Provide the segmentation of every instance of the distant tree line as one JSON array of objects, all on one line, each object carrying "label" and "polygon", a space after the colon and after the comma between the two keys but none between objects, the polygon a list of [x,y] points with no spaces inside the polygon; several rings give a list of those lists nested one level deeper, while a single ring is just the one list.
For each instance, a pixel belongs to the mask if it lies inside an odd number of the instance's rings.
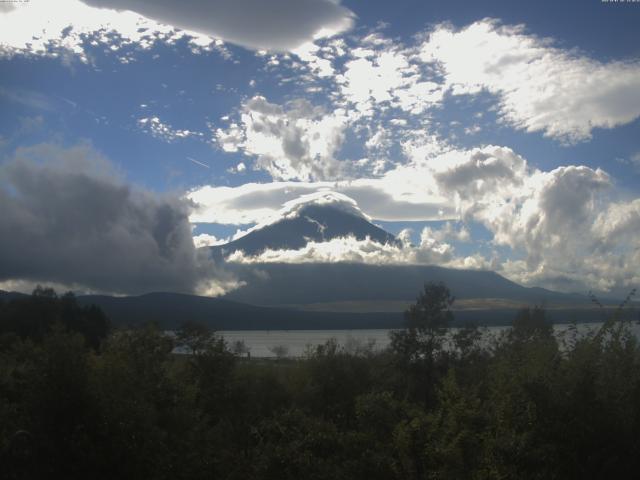
[{"label": "distant tree line", "polygon": [[[632,479],[640,472],[640,349],[622,309],[591,334],[579,335],[575,327],[561,339],[556,337],[541,308],[522,309],[509,329],[489,342],[476,327],[463,328],[450,335],[453,297],[443,284],[427,284],[406,315],[406,328],[392,333],[391,346],[382,352],[367,346],[345,348],[332,341],[317,347],[303,359],[246,360],[242,348],[230,349],[221,337],[202,326],[187,321],[174,338],[152,326],[129,330],[110,330],[106,317],[95,307],[80,307],[72,295],[57,296],[52,290],[38,289],[29,297],[0,303],[0,477],[9,479],[46,478],[90,479],[367,479]],[[186,353],[175,354],[178,343]]]}]

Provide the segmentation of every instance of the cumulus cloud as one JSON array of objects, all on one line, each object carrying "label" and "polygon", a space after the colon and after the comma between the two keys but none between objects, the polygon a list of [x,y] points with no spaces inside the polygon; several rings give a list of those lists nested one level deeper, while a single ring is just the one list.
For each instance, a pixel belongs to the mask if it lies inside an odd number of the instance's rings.
[{"label": "cumulus cloud", "polygon": [[511,188],[520,184],[526,172],[527,165],[525,160],[510,149],[502,147],[490,147],[486,148],[477,148],[459,155],[449,155],[445,157],[438,157],[438,161],[433,163],[436,180],[442,189],[451,192],[455,192],[463,199],[469,198],[474,199],[498,191],[505,185]]},{"label": "cumulus cloud", "polygon": [[49,144],[20,149],[12,160],[0,165],[0,204],[3,214],[0,220],[0,281],[52,282],[65,285],[79,285],[95,291],[118,293],[140,293],[152,291],[169,291],[220,293],[234,286],[234,279],[224,274],[194,248],[188,217],[192,206],[184,200],[170,195],[158,195],[126,184],[114,174],[108,162],[88,146],[65,148]]},{"label": "cumulus cloud", "polygon": [[564,166],[548,172],[533,171],[525,178],[521,187],[513,193],[509,201],[497,202],[473,210],[473,218],[484,225],[493,235],[492,244],[508,246],[516,257],[504,259],[498,269],[511,279],[527,285],[540,285],[565,291],[585,291],[589,289],[622,292],[637,285],[638,246],[636,238],[640,232],[636,200],[629,202],[611,202],[612,180],[604,171],[583,166]]},{"label": "cumulus cloud", "polygon": [[627,246],[626,250],[640,249],[640,198],[635,200],[624,202],[615,202],[610,204],[602,211],[598,215],[593,225],[593,233],[598,243],[598,250],[602,252],[624,249]]},{"label": "cumulus cloud", "polygon": [[220,147],[227,152],[241,151],[248,155],[257,156],[256,168],[265,170],[276,180],[319,180],[336,177],[344,170],[344,166],[335,159],[335,154],[342,144],[344,137],[343,131],[346,123],[344,112],[337,111],[329,114],[322,108],[314,106],[304,99],[291,102],[284,107],[268,102],[263,96],[254,96],[242,106],[239,123],[233,123],[226,129],[217,129],[215,135]]},{"label": "cumulus cloud", "polygon": [[540,132],[566,142],[575,142],[590,139],[593,128],[611,128],[631,122],[640,116],[640,63],[636,61],[619,61],[601,62],[580,53],[561,49],[550,40],[527,33],[523,26],[506,26],[490,19],[474,23],[460,30],[455,30],[451,26],[441,25],[431,32],[419,48],[419,58],[425,62],[436,62],[445,80],[446,86],[455,95],[474,94],[484,90],[497,95],[502,119],[517,128],[532,132]]},{"label": "cumulus cloud", "polygon": [[229,242],[231,239],[225,238],[220,239],[213,235],[207,234],[200,234],[193,237],[193,241],[196,248],[200,248],[221,245]]},{"label": "cumulus cloud", "polygon": [[475,217],[485,223],[494,234],[494,241],[499,244],[509,245],[513,249],[521,248],[526,251],[529,265],[536,268],[540,262],[548,261],[557,256],[559,261],[585,253],[585,243],[591,240],[590,229],[599,211],[600,194],[611,186],[609,176],[603,171],[581,166],[569,166],[556,168],[550,172],[534,172],[520,191],[514,193],[513,201],[507,202],[474,212]]},{"label": "cumulus cloud", "polygon": [[262,0],[182,0],[178,2],[171,0],[82,0],[88,5],[103,8],[134,11],[150,19],[182,29],[193,31],[253,49],[285,51],[294,49],[309,41],[335,35],[351,28],[354,21],[354,14],[335,0],[271,0],[267,2]]},{"label": "cumulus cloud", "polygon": [[440,242],[447,241],[469,242],[471,239],[471,235],[467,226],[463,224],[459,225],[457,229],[453,222],[448,221],[439,229],[434,229],[430,227],[425,227],[422,232],[421,239],[430,238]]},{"label": "cumulus cloud", "polygon": [[490,268],[490,262],[480,255],[464,256],[457,256],[452,245],[431,236],[434,230],[426,229],[422,232],[420,245],[412,245],[408,243],[380,243],[368,238],[360,240],[352,236],[334,238],[323,242],[310,241],[302,249],[286,249],[278,250],[268,249],[255,256],[248,255],[240,250],[231,253],[227,258],[227,262],[246,264],[275,263],[325,263],[334,262],[361,263],[377,265],[438,265],[452,268],[485,269]]}]

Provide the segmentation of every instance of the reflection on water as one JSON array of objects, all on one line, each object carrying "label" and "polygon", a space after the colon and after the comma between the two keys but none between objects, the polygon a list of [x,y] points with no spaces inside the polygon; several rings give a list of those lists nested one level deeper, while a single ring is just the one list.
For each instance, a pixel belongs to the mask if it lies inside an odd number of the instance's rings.
[{"label": "reflection on water", "polygon": [[[333,338],[348,351],[354,352],[358,349],[371,345],[374,350],[384,349],[390,344],[389,329],[366,329],[361,330],[285,330],[253,331],[218,331],[231,347],[238,342],[243,342],[252,357],[265,358],[274,358],[279,356],[294,357],[304,356],[307,351]],[[483,329],[485,342],[511,327],[499,326],[497,327],[487,327]],[[601,323],[577,324],[577,335],[584,335],[599,328]],[[556,324],[553,329],[559,338],[571,334],[566,332],[570,329],[570,324]],[[636,336],[640,337],[640,326],[634,323],[631,327]],[[452,334],[457,329],[451,329]]]}]

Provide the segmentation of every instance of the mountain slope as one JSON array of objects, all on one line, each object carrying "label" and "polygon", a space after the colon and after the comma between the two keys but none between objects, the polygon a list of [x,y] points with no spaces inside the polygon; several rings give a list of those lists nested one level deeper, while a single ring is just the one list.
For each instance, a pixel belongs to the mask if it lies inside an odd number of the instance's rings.
[{"label": "mountain slope", "polygon": [[493,272],[474,270],[462,270],[424,265],[382,265],[340,262],[322,263],[304,260],[309,263],[259,263],[225,262],[226,256],[238,250],[249,256],[255,256],[266,250],[296,250],[304,248],[310,241],[321,242],[339,237],[352,236],[359,240],[369,239],[381,244],[401,244],[393,235],[374,225],[348,199],[331,192],[325,192],[321,196],[310,198],[309,202],[291,205],[282,211],[279,220],[251,231],[244,236],[225,245],[210,247],[210,251],[216,260],[238,277],[243,286],[227,294],[225,298],[244,303],[269,306],[317,304],[339,302],[413,301],[425,282],[444,282],[458,299],[504,299],[528,303],[575,302],[576,297],[537,288],[525,288]]},{"label": "mountain slope", "polygon": [[377,313],[352,313],[310,312],[287,309],[264,307],[244,304],[223,299],[172,293],[151,293],[146,295],[125,297],[116,297],[92,295],[77,297],[80,303],[86,305],[95,304],[103,310],[116,326],[134,326],[152,322],[164,329],[177,329],[183,321],[196,321],[217,330],[326,329],[392,328],[402,325],[402,312]]},{"label": "mountain slope", "polygon": [[[523,287],[491,271],[461,270],[432,266],[410,265],[374,265],[347,263],[316,263],[298,264],[265,263],[256,265],[227,265],[247,284],[229,293],[224,298],[241,302],[262,305],[306,304],[347,301],[414,300],[425,282],[444,282],[458,299],[498,298],[517,300],[527,303],[574,302],[582,297],[554,292],[544,289]],[[254,274],[256,270],[260,271],[259,275]]]},{"label": "mountain slope", "polygon": [[276,222],[254,230],[242,237],[224,245],[209,247],[214,258],[220,258],[237,250],[241,250],[248,255],[257,255],[267,249],[279,250],[303,248],[310,241],[320,242],[340,237],[353,236],[360,241],[368,237],[373,240],[382,244],[393,243],[397,241],[393,235],[374,225],[363,217],[330,204],[323,205],[315,204],[310,204],[304,206],[289,216],[283,218]]}]

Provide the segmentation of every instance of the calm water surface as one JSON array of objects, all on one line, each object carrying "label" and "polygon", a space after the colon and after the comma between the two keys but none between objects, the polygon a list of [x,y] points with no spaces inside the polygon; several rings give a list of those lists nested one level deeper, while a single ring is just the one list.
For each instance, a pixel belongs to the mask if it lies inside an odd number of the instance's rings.
[{"label": "calm water surface", "polygon": [[[333,338],[342,346],[351,351],[371,345],[374,350],[383,349],[389,345],[389,329],[363,329],[361,330],[285,330],[253,331],[219,331],[218,334],[222,335],[232,349],[236,342],[243,342],[250,352],[251,357],[264,358],[274,358],[278,356],[295,357],[304,356],[307,351]],[[484,328],[484,335],[487,340],[499,334],[510,327],[501,326]],[[600,327],[603,324],[593,323],[591,324],[581,324],[577,326],[579,334],[583,335]],[[569,324],[558,324],[553,326],[557,336],[562,337],[569,328]],[[640,326],[633,324],[631,328],[640,339]]]}]

